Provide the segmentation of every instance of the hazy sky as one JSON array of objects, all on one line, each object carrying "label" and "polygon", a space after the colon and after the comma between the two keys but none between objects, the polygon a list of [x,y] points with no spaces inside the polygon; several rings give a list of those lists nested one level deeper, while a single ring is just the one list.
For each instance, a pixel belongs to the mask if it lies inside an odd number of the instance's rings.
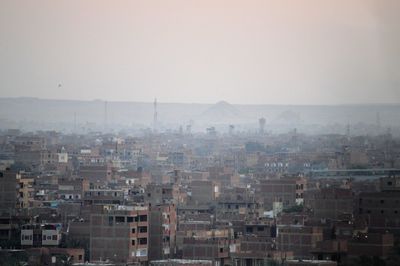
[{"label": "hazy sky", "polygon": [[98,99],[133,101],[151,101],[156,97],[162,102],[202,102],[211,103],[223,100],[233,103],[319,104],[364,103],[400,103],[400,0],[280,0],[272,1],[262,0],[222,1],[214,0],[72,1],[39,1],[0,0],[0,97],[30,96],[44,98],[81,99],[87,100]]}]

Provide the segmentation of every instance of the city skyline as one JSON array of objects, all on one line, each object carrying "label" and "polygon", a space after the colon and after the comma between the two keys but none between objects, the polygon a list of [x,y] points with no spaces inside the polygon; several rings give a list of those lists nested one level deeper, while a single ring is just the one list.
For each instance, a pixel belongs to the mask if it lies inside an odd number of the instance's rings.
[{"label": "city skyline", "polygon": [[0,0],[0,265],[109,266],[400,266],[400,0],[171,0],[89,0],[81,1],[59,0]]}]

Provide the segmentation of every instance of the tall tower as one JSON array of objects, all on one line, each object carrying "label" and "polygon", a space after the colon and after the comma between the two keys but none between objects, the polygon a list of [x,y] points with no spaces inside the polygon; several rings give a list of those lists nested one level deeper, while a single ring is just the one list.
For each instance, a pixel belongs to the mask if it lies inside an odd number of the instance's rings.
[{"label": "tall tower", "polygon": [[77,115],[75,111],[74,114],[74,124],[73,133],[76,133],[77,119]]},{"label": "tall tower", "polygon": [[104,103],[104,130],[107,131],[108,117],[108,103],[106,100]]},{"label": "tall tower", "polygon": [[229,135],[233,135],[235,127],[235,126],[231,124],[230,126],[229,124]]},{"label": "tall tower", "polygon": [[378,133],[380,133],[381,125],[381,121],[380,112],[377,112],[376,115],[376,125]]},{"label": "tall tower", "polygon": [[158,117],[157,108],[157,98],[155,98],[154,103],[153,109],[154,107],[153,113],[154,111],[153,118],[153,131],[156,132],[157,130],[157,121]]},{"label": "tall tower", "polygon": [[350,139],[351,131],[350,125],[349,122],[346,126],[346,136],[348,140]]},{"label": "tall tower", "polygon": [[259,119],[259,134],[264,134],[265,129],[266,119],[263,117]]},{"label": "tall tower", "polygon": [[189,136],[191,133],[192,125],[191,124],[187,124],[189,125],[186,125],[186,132]]}]

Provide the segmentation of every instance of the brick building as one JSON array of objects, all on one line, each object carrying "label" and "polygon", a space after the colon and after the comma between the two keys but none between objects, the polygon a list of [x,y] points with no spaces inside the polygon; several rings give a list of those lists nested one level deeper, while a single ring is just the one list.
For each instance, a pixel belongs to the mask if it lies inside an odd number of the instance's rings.
[{"label": "brick building", "polygon": [[56,246],[58,246],[61,242],[61,234],[62,224],[51,224],[47,223],[45,224],[26,224],[21,227],[21,246],[28,247]]},{"label": "brick building", "polygon": [[353,214],[354,206],[354,197],[353,193],[351,189],[335,188],[323,188],[319,190],[314,190],[306,193],[311,194],[310,197],[307,197],[305,205],[311,209],[313,213],[313,218],[317,220],[325,219],[336,220],[343,214]]},{"label": "brick building", "polygon": [[104,207],[102,211],[92,213],[90,217],[90,261],[108,260],[121,263],[132,262],[144,262],[148,260],[149,230],[149,211],[147,207],[119,206],[109,208]]},{"label": "brick building", "polygon": [[164,259],[173,258],[176,251],[176,241],[177,221],[176,206],[173,204],[163,204],[165,205],[150,206],[150,219],[149,226],[150,230],[149,237],[149,260],[157,260]]},{"label": "brick building", "polygon": [[282,251],[293,251],[294,258],[311,259],[312,257],[311,250],[315,248],[318,242],[323,240],[323,232],[322,228],[318,227],[310,226],[278,226],[278,236],[276,241],[278,249]]},{"label": "brick building", "polygon": [[301,177],[285,177],[278,179],[266,179],[260,180],[260,183],[257,187],[257,193],[263,201],[266,208],[272,209],[273,202],[282,202],[284,207],[288,207],[293,206],[297,204],[301,204],[303,201],[303,194],[306,188],[307,182],[305,178]]}]

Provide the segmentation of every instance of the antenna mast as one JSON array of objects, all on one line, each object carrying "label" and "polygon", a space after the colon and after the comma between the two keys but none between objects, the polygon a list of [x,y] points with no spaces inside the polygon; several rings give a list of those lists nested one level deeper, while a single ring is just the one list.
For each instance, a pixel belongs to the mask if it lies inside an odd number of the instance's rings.
[{"label": "antenna mast", "polygon": [[158,117],[157,106],[157,98],[155,98],[154,103],[154,107],[153,105],[154,110],[152,111],[154,111],[153,122],[153,131],[156,132],[157,130],[157,121]]}]

